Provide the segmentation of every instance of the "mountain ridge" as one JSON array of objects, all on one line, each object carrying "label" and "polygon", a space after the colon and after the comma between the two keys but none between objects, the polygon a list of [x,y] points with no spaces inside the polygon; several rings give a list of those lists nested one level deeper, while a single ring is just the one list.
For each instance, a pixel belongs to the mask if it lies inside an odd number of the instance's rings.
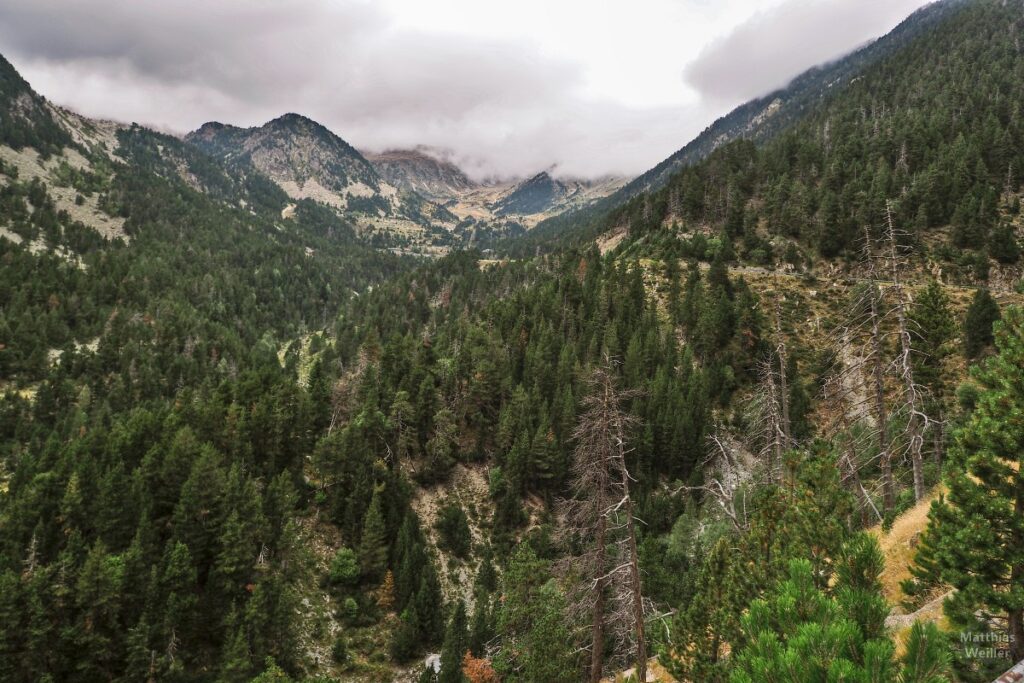
[{"label": "mountain ridge", "polygon": [[[674,173],[705,158],[717,148],[730,141],[743,138],[762,143],[797,121],[817,104],[841,91],[857,74],[941,23],[952,13],[969,4],[971,0],[938,0],[915,11],[888,33],[868,42],[844,56],[810,68],[795,77],[785,86],[741,104],[715,121],[678,150],[645,172],[637,176],[615,193],[576,213],[553,217],[540,223],[529,239],[533,240],[552,238],[568,231],[570,222],[575,223],[577,232],[581,225],[588,238],[593,236],[597,224],[611,211],[639,194],[660,189]],[[528,249],[534,248],[532,241]]]}]

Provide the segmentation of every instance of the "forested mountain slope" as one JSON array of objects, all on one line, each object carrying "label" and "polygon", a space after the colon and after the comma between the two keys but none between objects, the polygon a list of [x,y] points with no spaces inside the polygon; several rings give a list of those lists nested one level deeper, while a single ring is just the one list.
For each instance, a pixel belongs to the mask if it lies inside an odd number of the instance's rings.
[{"label": "forested mountain slope", "polygon": [[736,140],[749,140],[757,144],[766,142],[835,98],[841,97],[847,87],[858,80],[869,67],[900,50],[918,38],[927,39],[928,34],[966,4],[968,0],[944,0],[929,5],[915,12],[891,32],[841,59],[811,69],[797,77],[786,87],[746,103],[719,119],[678,151],[650,170],[639,176],[612,195],[573,215],[557,216],[539,225],[536,235],[530,235],[533,241],[579,236],[586,238],[607,224],[607,215],[620,205],[641,193],[653,193],[663,187],[683,168],[697,164],[718,148]]},{"label": "forested mountain slope", "polygon": [[638,197],[609,214],[607,226],[628,226],[633,235],[674,225],[680,234],[700,232],[725,234],[739,245],[738,252],[751,261],[767,263],[780,257],[793,260],[856,255],[866,226],[878,236],[891,208],[893,222],[919,257],[931,256],[945,270],[985,279],[990,258],[1003,263],[1015,263],[1019,256],[1014,232],[999,208],[1007,205],[1016,215],[1024,146],[1021,111],[1024,58],[1019,39],[1024,20],[1013,4],[977,2],[956,6],[954,13],[927,33],[866,69],[853,84],[764,145],[742,140],[721,147],[704,162],[680,172],[660,191]]},{"label": "forested mountain slope", "polygon": [[[357,244],[349,227],[310,202],[299,202],[293,221],[280,219],[285,196],[264,177],[235,177],[182,142],[138,128],[119,128],[102,149],[81,143],[101,127],[51,108],[3,63],[5,96],[0,173],[3,236],[0,240],[0,372],[3,384],[0,543],[3,547],[0,679],[143,680],[152,675],[202,677],[200,662],[216,661],[227,632],[244,632],[269,655],[293,644],[294,581],[287,568],[295,537],[295,506],[310,413],[304,392],[278,362],[278,345],[321,327],[344,302],[404,267],[400,259]],[[241,566],[223,555],[212,538],[199,543],[171,530],[175,518],[202,535],[213,517],[232,526],[230,547],[243,555]],[[74,217],[79,205],[95,205],[120,227],[105,235]],[[201,425],[206,422],[224,437],[217,446]],[[230,612],[232,621],[221,623],[199,617]],[[86,127],[72,130],[63,126],[70,121]]]},{"label": "forested mountain slope", "polygon": [[957,587],[949,614],[958,629],[1004,633],[1020,620],[1021,483],[1019,417],[1024,328],[1018,270],[1021,69],[1019,3],[943,3],[944,18],[865,67],[858,78],[761,143],[734,140],[613,211],[600,230],[617,229],[616,240],[503,262],[469,250],[418,262],[370,249],[331,205],[293,197],[252,160],[234,157],[246,130],[214,150],[147,130],[85,121],[46,103],[5,65],[0,182],[0,679],[7,681],[424,681],[592,682],[655,658],[678,680],[720,683],[838,680],[913,683],[984,680],[1002,661],[971,659],[931,626],[912,627],[899,654],[886,626],[893,586],[881,581],[885,558],[866,529],[888,526],[945,478],[950,492],[918,546],[915,572],[903,588],[908,607]]}]

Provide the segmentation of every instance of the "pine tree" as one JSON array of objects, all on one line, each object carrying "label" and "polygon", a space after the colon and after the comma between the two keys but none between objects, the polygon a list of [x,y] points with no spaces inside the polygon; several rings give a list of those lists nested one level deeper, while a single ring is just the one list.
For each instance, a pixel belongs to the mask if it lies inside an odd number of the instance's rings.
[{"label": "pine tree", "polygon": [[393,436],[391,445],[392,453],[398,462],[403,462],[413,454],[417,446],[414,419],[414,409],[410,401],[408,392],[400,391],[395,394],[388,417],[388,424]]},{"label": "pine tree", "polygon": [[441,652],[441,668],[438,679],[438,683],[462,683],[465,679],[462,672],[462,663],[464,655],[468,650],[467,616],[463,601],[459,600],[456,605],[446,630]]},{"label": "pine tree", "polygon": [[948,297],[938,281],[932,280],[916,298],[910,312],[910,318],[913,322],[915,332],[913,343],[915,353],[912,357],[914,376],[927,390],[927,413],[934,418],[929,426],[933,435],[933,459],[940,467],[944,456],[945,440],[945,403],[948,391],[944,370],[944,362],[951,352],[951,343],[956,331]]},{"label": "pine tree", "polygon": [[919,630],[912,648],[899,664],[894,659],[894,644],[885,636],[884,621],[888,609],[882,596],[878,576],[884,566],[881,553],[873,537],[862,534],[850,540],[842,554],[833,588],[827,593],[817,585],[811,563],[798,559],[790,561],[788,575],[766,598],[754,601],[742,619],[743,637],[732,656],[734,669],[730,677],[731,683],[768,683],[777,680],[808,681],[841,680],[869,680],[878,683],[945,683],[949,657],[940,646],[942,640],[934,624]]},{"label": "pine tree", "polygon": [[486,653],[486,646],[493,636],[493,629],[491,623],[491,614],[489,594],[483,591],[478,591],[476,598],[475,606],[469,634],[468,645],[470,652],[477,657],[483,657]]},{"label": "pine tree", "polygon": [[427,462],[420,477],[425,484],[435,483],[446,479],[458,456],[458,432],[455,415],[447,408],[443,408],[433,415],[434,429],[434,434],[426,444]]},{"label": "pine tree", "polygon": [[418,617],[418,634],[421,642],[425,644],[434,644],[438,642],[444,631],[443,600],[439,583],[432,563],[428,562],[426,566],[422,568],[420,586],[413,601]]},{"label": "pine tree", "polygon": [[394,608],[396,600],[396,593],[394,575],[389,568],[385,573],[381,586],[378,592],[377,603],[378,607],[385,612],[391,612]]},{"label": "pine tree", "polygon": [[478,658],[467,652],[463,660],[462,667],[468,683],[500,683],[496,673],[488,660],[482,658]]},{"label": "pine tree", "polygon": [[18,668],[18,661],[23,655],[23,650],[20,642],[22,637],[22,621],[23,617],[19,603],[22,597],[22,592],[19,579],[15,573],[9,570],[0,571],[0,680],[17,680],[16,672]]},{"label": "pine tree", "polygon": [[249,646],[244,630],[238,625],[238,617],[232,612],[227,621],[229,627],[227,633],[228,640],[222,654],[221,671],[221,679],[227,683],[242,683],[251,680],[253,668]]},{"label": "pine tree", "polygon": [[1014,307],[1008,310],[997,334],[998,354],[986,362],[975,375],[982,388],[976,407],[954,439],[947,476],[948,495],[933,504],[931,522],[927,533],[929,547],[934,548],[926,557],[927,578],[940,580],[958,589],[946,602],[946,613],[954,624],[966,630],[983,632],[992,628],[990,619],[978,615],[999,614],[1004,619],[1014,661],[1024,659],[1024,479],[1017,473],[1024,463],[1024,391],[1024,310]]},{"label": "pine tree", "polygon": [[79,573],[75,589],[75,601],[80,613],[80,621],[75,630],[75,642],[77,653],[77,670],[86,678],[102,676],[102,672],[111,670],[119,656],[115,645],[120,625],[118,620],[120,585],[123,578],[120,571],[120,563],[114,558],[108,556],[102,542],[97,542],[90,551]]},{"label": "pine tree", "polygon": [[387,567],[388,548],[387,543],[387,532],[383,513],[381,497],[381,487],[375,487],[371,502],[363,521],[362,532],[359,549],[359,556],[360,566],[363,576],[369,580],[376,582],[382,577]]},{"label": "pine tree", "polygon": [[702,681],[709,683],[724,683],[727,679],[730,665],[727,656],[730,647],[738,641],[740,616],[748,603],[751,591],[748,571],[742,554],[733,547],[733,538],[723,538],[718,541],[704,560],[693,586],[693,598],[679,609],[669,629],[670,636],[660,654],[660,660],[667,670],[679,680]]},{"label": "pine tree", "polygon": [[940,396],[944,393],[942,368],[944,359],[950,354],[949,344],[955,333],[955,323],[950,308],[949,299],[942,285],[935,280],[931,280],[926,288],[916,297],[910,312],[910,317],[915,327],[915,378],[930,389],[934,396]]},{"label": "pine tree", "polygon": [[214,584],[222,595],[229,600],[244,593],[248,575],[253,565],[255,551],[249,538],[247,538],[245,526],[236,512],[232,512],[224,524],[220,540],[220,549],[212,573]]},{"label": "pine tree", "polygon": [[1009,224],[1003,223],[994,229],[989,237],[988,252],[991,257],[1003,264],[1013,264],[1019,261],[1021,254],[1021,249],[1017,240],[1015,228]]},{"label": "pine tree", "polygon": [[970,360],[978,357],[984,349],[994,342],[993,324],[1000,319],[1000,308],[987,289],[978,289],[968,309],[963,329],[964,349],[965,356]]},{"label": "pine tree", "polygon": [[159,591],[164,600],[162,637],[166,640],[161,644],[170,648],[173,642],[179,641],[189,633],[196,617],[195,608],[197,603],[196,590],[196,572],[188,547],[180,542],[173,542],[168,544],[165,554],[163,570],[160,580]]},{"label": "pine tree", "polygon": [[506,681],[520,683],[543,681],[554,683],[571,683],[579,680],[579,672],[573,651],[572,639],[565,618],[565,601],[556,584],[550,578],[550,564],[538,558],[531,547],[524,543],[516,549],[503,576],[501,597],[498,602],[497,631],[502,643],[494,662],[495,669]]},{"label": "pine tree", "polygon": [[419,616],[416,611],[415,605],[411,605],[401,614],[399,625],[394,634],[391,644],[391,656],[395,661],[400,663],[408,661],[419,649]]}]

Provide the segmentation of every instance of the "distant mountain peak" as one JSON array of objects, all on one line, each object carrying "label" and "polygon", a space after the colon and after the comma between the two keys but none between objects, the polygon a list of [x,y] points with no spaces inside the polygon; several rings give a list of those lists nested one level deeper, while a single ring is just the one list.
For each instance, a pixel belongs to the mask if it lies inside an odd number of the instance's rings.
[{"label": "distant mountain peak", "polygon": [[516,185],[512,191],[495,204],[494,210],[497,215],[525,215],[543,213],[558,204],[574,189],[562,182],[552,177],[548,170],[543,170]]},{"label": "distant mountain peak", "polygon": [[387,182],[402,190],[418,193],[439,202],[451,201],[464,192],[478,186],[470,179],[463,170],[447,159],[441,151],[427,146],[417,146],[410,149],[392,149],[377,153],[365,153],[364,155]]},{"label": "distant mountain peak", "polygon": [[356,193],[364,196],[379,193],[381,179],[363,156],[344,140],[316,121],[296,113],[287,113],[257,127],[245,128],[214,122],[205,124],[185,138],[215,156],[226,160],[235,159],[249,163],[273,180],[295,199],[310,197],[339,208],[346,208],[349,195]]}]

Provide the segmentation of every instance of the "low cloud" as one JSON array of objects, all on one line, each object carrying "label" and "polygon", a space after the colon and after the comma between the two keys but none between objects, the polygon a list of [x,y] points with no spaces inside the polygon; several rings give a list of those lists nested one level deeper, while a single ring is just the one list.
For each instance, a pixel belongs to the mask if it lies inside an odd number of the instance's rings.
[{"label": "low cloud", "polygon": [[883,35],[916,9],[925,4],[926,0],[786,0],[774,8],[757,14],[737,26],[728,34],[712,42],[684,70],[684,79],[705,98],[735,104],[765,94],[784,85],[811,66],[833,60],[852,51],[869,39]]},{"label": "low cloud", "polygon": [[[634,107],[618,100],[586,95],[584,65],[549,55],[528,41],[500,40],[400,28],[379,5],[367,0],[6,0],[0,4],[0,51],[47,97],[92,116],[137,122],[183,133],[211,119],[251,127],[291,110],[318,120],[359,148],[371,150],[428,145],[447,149],[475,175],[523,176],[554,166],[562,173],[581,176],[641,173],[684,144],[725,109],[725,101],[742,98],[878,33],[915,3],[911,0],[824,0],[811,5],[790,0],[775,12],[758,16],[706,50],[686,74],[703,98],[687,106]],[[841,26],[830,32],[821,28],[826,18]],[[880,13],[894,20],[861,17]]]}]

